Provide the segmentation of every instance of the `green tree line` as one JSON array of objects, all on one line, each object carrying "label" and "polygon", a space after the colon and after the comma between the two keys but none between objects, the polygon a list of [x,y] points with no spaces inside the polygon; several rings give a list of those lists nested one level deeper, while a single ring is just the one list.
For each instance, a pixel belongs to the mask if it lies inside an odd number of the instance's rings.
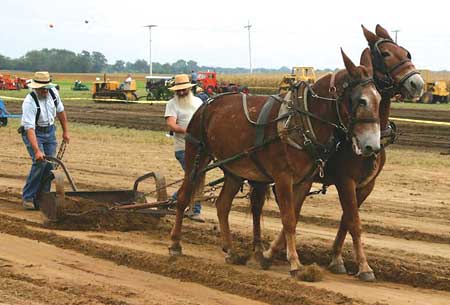
[{"label": "green tree line", "polygon": [[[0,54],[0,70],[36,71],[45,70],[53,72],[68,73],[98,73],[103,72],[112,73],[116,72],[145,73],[149,72],[149,65],[146,60],[140,59],[133,62],[128,62],[121,60],[117,60],[114,64],[109,64],[107,59],[102,53],[94,51],[93,52],[83,51],[79,53],[63,49],[45,49],[39,50],[34,50],[27,52],[24,56],[14,59],[4,56]],[[153,73],[158,74],[166,74],[189,73],[192,71],[204,71],[208,70],[220,73],[248,73],[250,69],[242,68],[227,68],[208,66],[199,66],[197,61],[180,59],[173,63],[163,63],[153,62],[152,69]],[[268,73],[281,72],[285,73],[291,71],[286,66],[279,69],[263,69],[265,68],[252,69],[256,73]]]}]

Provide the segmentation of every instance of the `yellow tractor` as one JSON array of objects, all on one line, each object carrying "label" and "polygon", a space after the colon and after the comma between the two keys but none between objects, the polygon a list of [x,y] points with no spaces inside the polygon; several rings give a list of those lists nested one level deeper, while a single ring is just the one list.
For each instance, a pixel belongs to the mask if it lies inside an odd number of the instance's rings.
[{"label": "yellow tractor", "polygon": [[137,101],[138,99],[136,92],[136,83],[135,79],[130,81],[132,82],[119,84],[119,81],[112,81],[106,78],[106,74],[104,74],[103,80],[97,79],[93,84],[93,99],[101,100],[108,99],[112,99],[128,101]]},{"label": "yellow tractor", "polygon": [[446,82],[445,80],[437,80],[433,81],[431,75],[431,71],[427,70],[420,70],[420,73],[425,83],[424,93],[417,102],[424,103],[449,103],[449,93]]},{"label": "yellow tractor", "polygon": [[279,85],[279,89],[278,90],[279,94],[281,94],[286,93],[293,84],[298,81],[303,81],[313,84],[316,80],[316,76],[315,71],[313,67],[293,67],[291,73],[292,74],[288,74],[284,75]]}]

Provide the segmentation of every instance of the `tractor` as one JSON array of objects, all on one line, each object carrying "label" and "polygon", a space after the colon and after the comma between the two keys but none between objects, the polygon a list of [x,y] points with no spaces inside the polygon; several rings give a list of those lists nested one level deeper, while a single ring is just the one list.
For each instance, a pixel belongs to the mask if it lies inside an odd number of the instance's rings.
[{"label": "tractor", "polygon": [[167,76],[146,76],[146,89],[147,93],[146,100],[170,100],[173,96],[173,92],[168,89],[173,83],[173,77]]},{"label": "tractor", "polygon": [[0,74],[0,90],[20,90],[20,85],[17,83],[16,83],[15,79],[12,79],[10,75],[5,74],[5,75]]},{"label": "tractor", "polygon": [[76,91],[89,91],[89,88],[84,84],[80,81],[78,80],[76,80],[73,85],[73,87],[71,87],[71,90]]},{"label": "tractor", "polygon": [[447,86],[446,81],[440,80],[433,81],[431,77],[431,72],[428,70],[421,70],[420,73],[425,82],[425,86],[423,94],[417,102],[424,103],[449,103],[449,92]]},{"label": "tractor", "polygon": [[114,99],[128,101],[137,101],[138,99],[136,92],[136,82],[137,81],[133,80],[129,83],[125,84],[121,84],[117,81],[111,81],[107,78],[105,73],[102,81],[98,79],[93,83],[93,96],[92,94],[93,99],[101,100],[106,99]]},{"label": "tractor", "polygon": [[287,92],[294,83],[299,81],[303,81],[307,82],[311,84],[315,82],[316,80],[316,76],[315,71],[313,67],[299,67],[297,66],[292,68],[291,74],[288,74],[284,75],[279,85],[279,89],[278,90],[279,94],[282,94]]},{"label": "tractor", "polygon": [[248,87],[232,83],[227,83],[223,82],[219,83],[217,80],[217,73],[208,71],[206,72],[198,72],[197,86],[202,87],[204,91],[211,95],[215,93],[234,92],[241,92],[245,94],[249,93]]}]

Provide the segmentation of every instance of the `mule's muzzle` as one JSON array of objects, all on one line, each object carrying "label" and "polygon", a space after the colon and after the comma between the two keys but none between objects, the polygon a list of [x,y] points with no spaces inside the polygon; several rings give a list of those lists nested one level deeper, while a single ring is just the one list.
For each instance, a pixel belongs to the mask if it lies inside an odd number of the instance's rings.
[{"label": "mule's muzzle", "polygon": [[421,74],[413,74],[407,78],[403,83],[403,85],[400,90],[402,95],[406,98],[413,99],[411,98],[416,98],[421,96],[424,88],[424,81],[420,75]]},{"label": "mule's muzzle", "polygon": [[359,156],[366,157],[374,156],[375,155],[381,150],[381,146],[380,141],[363,141],[361,142],[357,137],[353,136],[352,139],[352,148],[355,154]]},{"label": "mule's muzzle", "polygon": [[368,157],[373,156],[378,154],[381,148],[381,146],[380,145],[376,146],[371,145],[367,145],[363,148],[362,152],[362,156],[364,157]]}]

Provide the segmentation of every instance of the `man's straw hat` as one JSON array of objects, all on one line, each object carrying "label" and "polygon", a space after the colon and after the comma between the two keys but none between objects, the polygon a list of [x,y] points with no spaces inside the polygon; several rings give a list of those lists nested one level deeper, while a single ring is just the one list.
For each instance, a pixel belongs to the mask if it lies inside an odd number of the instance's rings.
[{"label": "man's straw hat", "polygon": [[53,80],[51,80],[49,72],[45,71],[39,71],[34,74],[34,75],[31,81],[28,85],[28,87],[33,89],[42,88],[52,88],[56,86],[56,85],[50,82]]},{"label": "man's straw hat", "polygon": [[189,76],[185,74],[180,74],[175,76],[174,85],[168,89],[174,91],[190,88],[196,85],[194,84],[192,84],[189,79]]}]

